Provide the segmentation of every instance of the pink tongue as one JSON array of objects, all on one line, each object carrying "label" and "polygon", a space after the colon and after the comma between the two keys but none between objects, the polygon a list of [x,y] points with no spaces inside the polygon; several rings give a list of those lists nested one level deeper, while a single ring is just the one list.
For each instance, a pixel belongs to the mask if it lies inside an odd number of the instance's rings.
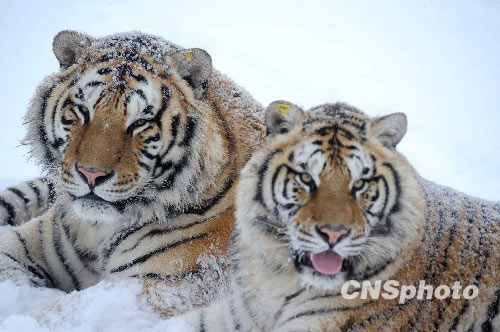
[{"label": "pink tongue", "polygon": [[339,255],[333,251],[328,250],[320,253],[315,254],[311,255],[311,259],[313,267],[319,272],[323,274],[332,275],[337,273],[341,270],[342,266],[342,262],[343,258]]}]

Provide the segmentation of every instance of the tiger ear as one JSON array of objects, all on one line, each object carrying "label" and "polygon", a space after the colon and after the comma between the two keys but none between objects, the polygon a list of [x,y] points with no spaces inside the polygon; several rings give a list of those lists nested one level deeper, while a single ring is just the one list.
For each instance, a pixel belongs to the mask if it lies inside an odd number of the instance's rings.
[{"label": "tiger ear", "polygon": [[180,76],[193,88],[195,97],[199,99],[201,98],[206,87],[206,85],[212,71],[212,60],[209,54],[204,50],[197,48],[190,49],[182,50],[171,55],[174,64]]},{"label": "tiger ear", "polygon": [[283,134],[288,132],[303,121],[305,117],[305,112],[297,106],[293,104],[286,101],[279,100],[271,103],[267,108],[265,112],[265,122],[267,130],[267,136],[271,137],[277,134]]},{"label": "tiger ear", "polygon": [[89,45],[94,39],[88,35],[75,31],[65,30],[60,32],[54,37],[53,42],[53,51],[58,61],[59,61],[60,67],[63,70],[69,67],[75,63],[77,58],[85,47]]},{"label": "tiger ear", "polygon": [[403,113],[395,113],[379,118],[373,120],[371,126],[371,131],[384,146],[391,148],[395,148],[397,144],[398,144],[406,133],[407,129],[407,116]]}]

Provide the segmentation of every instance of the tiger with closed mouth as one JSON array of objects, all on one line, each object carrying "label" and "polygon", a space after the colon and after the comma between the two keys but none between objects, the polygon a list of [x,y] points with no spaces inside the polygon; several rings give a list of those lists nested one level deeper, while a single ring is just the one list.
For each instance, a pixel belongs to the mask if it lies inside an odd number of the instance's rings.
[{"label": "tiger with closed mouth", "polygon": [[[199,331],[375,331],[492,331],[500,328],[499,303],[499,250],[500,204],[477,199],[427,181],[420,177],[396,147],[406,132],[407,120],[403,112],[372,119],[353,107],[342,103],[321,105],[305,112],[289,102],[279,101],[269,105],[266,113],[267,143],[255,153],[242,171],[236,199],[236,226],[231,247],[231,293],[226,299],[179,317]],[[442,284],[450,286],[457,280],[462,286],[475,285],[480,289],[476,298],[445,299],[431,298],[388,299],[367,294],[366,299],[352,286],[344,299],[341,291],[344,284],[352,280],[360,283],[393,280],[402,285],[419,285],[420,280],[435,287]]]},{"label": "tiger with closed mouth", "polygon": [[[199,49],[184,49],[160,38],[136,32],[96,38],[74,31],[62,31],[54,37],[53,50],[62,70],[44,79],[38,88],[26,115],[28,131],[25,141],[31,148],[31,154],[41,165],[48,175],[48,182],[37,181],[12,188],[0,198],[0,209],[10,223],[16,225],[29,214],[40,214],[49,204],[49,197],[54,196],[54,202],[45,214],[14,229],[0,238],[0,281],[12,280],[16,283],[58,288],[65,291],[85,289],[103,279],[118,279],[136,277],[153,284],[157,281],[175,285],[190,277],[214,274],[216,279],[224,280],[223,263],[233,225],[234,187],[238,180],[239,171],[253,150],[264,139],[262,107],[228,78],[212,68],[211,58],[206,51]],[[199,260],[204,256],[211,256],[221,266],[205,270]],[[201,294],[207,293],[208,284],[200,281]],[[26,207],[25,213],[17,213],[21,205]],[[200,302],[208,300],[200,294]]]}]

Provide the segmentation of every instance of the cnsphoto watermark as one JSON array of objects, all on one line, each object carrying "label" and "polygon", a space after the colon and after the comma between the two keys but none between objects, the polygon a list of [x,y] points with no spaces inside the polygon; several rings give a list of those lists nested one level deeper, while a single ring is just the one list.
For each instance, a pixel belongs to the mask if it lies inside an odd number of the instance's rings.
[{"label": "cnsphoto watermark", "polygon": [[396,280],[388,280],[383,282],[379,280],[373,282],[366,280],[361,283],[355,280],[349,280],[342,285],[341,294],[344,299],[355,299],[353,298],[367,299],[369,294],[371,299],[379,299],[381,297],[388,300],[392,300],[399,297],[399,303],[403,303],[407,300],[415,298],[420,300],[436,298],[441,300],[451,297],[453,299],[459,299],[462,297],[468,300],[473,299],[478,295],[479,291],[478,287],[474,285],[468,285],[462,289],[462,286],[459,281],[455,281],[452,286],[444,285],[440,285],[434,288],[434,285],[426,285],[424,280],[420,280],[418,286],[412,285],[402,285]]}]

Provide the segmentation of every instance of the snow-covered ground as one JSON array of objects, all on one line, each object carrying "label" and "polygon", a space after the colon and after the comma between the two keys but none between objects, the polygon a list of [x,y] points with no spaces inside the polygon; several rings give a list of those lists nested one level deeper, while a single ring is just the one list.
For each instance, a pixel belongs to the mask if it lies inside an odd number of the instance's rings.
[{"label": "snow-covered ground", "polygon": [[190,327],[181,320],[168,321],[162,320],[158,314],[154,313],[146,303],[140,301],[139,297],[142,287],[137,281],[129,280],[125,280],[117,282],[104,281],[83,291],[66,294],[62,291],[24,286],[16,286],[10,282],[0,283],[0,331],[24,332],[29,331],[76,331],[80,332],[103,331],[145,331],[149,332],[158,331],[191,331]]},{"label": "snow-covered ground", "polygon": [[[40,174],[35,164],[26,160],[27,148],[17,146],[24,133],[22,117],[35,88],[44,76],[59,68],[50,48],[53,36],[62,29],[76,29],[99,37],[121,31],[137,30],[159,35],[183,46],[204,48],[211,54],[215,67],[233,78],[265,105],[276,99],[285,99],[307,108],[321,103],[342,100],[360,108],[372,116],[402,111],[409,116],[409,130],[399,147],[424,177],[476,196],[492,200],[500,200],[500,118],[499,114],[500,63],[500,3],[490,0],[318,1],[222,1],[104,0],[72,1],[0,1],[2,44],[0,55],[0,92],[2,123],[0,134],[0,188]],[[137,299],[138,285],[130,280],[117,283],[103,282],[79,293],[67,294],[58,291],[15,286],[9,282],[0,284],[0,330],[13,331],[50,330],[97,331],[163,330],[166,324]],[[61,304],[50,315],[44,311],[54,300]]]}]

